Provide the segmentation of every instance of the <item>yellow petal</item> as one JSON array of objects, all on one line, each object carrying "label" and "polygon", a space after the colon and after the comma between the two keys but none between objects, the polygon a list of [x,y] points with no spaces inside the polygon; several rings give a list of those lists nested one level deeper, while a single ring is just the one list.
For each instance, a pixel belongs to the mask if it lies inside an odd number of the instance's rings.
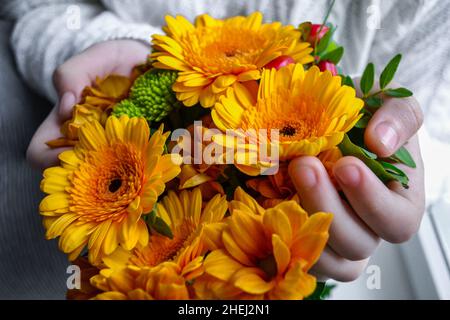
[{"label": "yellow petal", "polygon": [[292,237],[293,231],[288,218],[286,214],[282,211],[276,207],[274,208],[268,209],[264,215],[263,222],[265,226],[269,233],[278,234],[284,243],[289,244],[292,242]]},{"label": "yellow petal", "polygon": [[272,236],[272,240],[273,252],[277,266],[277,270],[278,274],[284,274],[284,273],[290,262],[291,258],[290,250],[288,247],[277,234],[273,234]]},{"label": "yellow petal", "polygon": [[211,223],[213,224],[208,224],[204,226],[203,230],[204,236],[204,240],[206,247],[210,250],[214,250],[223,248],[222,235],[223,230],[227,227],[225,223]]},{"label": "yellow petal", "polygon": [[177,177],[181,170],[180,166],[182,162],[182,158],[180,155],[176,154],[168,154],[160,157],[157,167],[159,172],[161,172],[162,176],[162,181],[165,183]]},{"label": "yellow petal", "polygon": [[106,220],[98,225],[90,237],[88,242],[88,246],[90,261],[100,262],[100,257],[103,252],[104,242],[105,238],[109,231],[111,224],[111,220]]},{"label": "yellow petal", "polygon": [[59,245],[62,251],[66,253],[70,253],[70,252],[87,243],[89,237],[93,230],[94,225],[89,223],[85,223],[77,225],[73,224],[67,227],[62,234],[59,241]]},{"label": "yellow petal", "polygon": [[262,279],[259,275],[250,271],[249,273],[246,269],[241,269],[237,275],[233,276],[233,280],[234,278],[233,284],[238,288],[248,293],[253,294],[262,294],[266,293],[273,288],[275,284],[273,281],[267,282]]},{"label": "yellow petal", "polygon": [[99,122],[95,121],[90,122],[85,124],[80,128],[79,133],[79,139],[80,143],[79,147],[82,149],[91,150],[97,150],[103,146],[108,145],[103,127],[101,126]]},{"label": "yellow petal", "polygon": [[137,117],[129,119],[125,129],[124,134],[125,141],[131,143],[136,146],[137,150],[143,150],[149,141],[150,131],[147,121],[143,118],[135,118]]},{"label": "yellow petal", "polygon": [[46,196],[41,202],[39,208],[41,214],[46,215],[61,215],[56,212],[68,212],[69,202],[68,194],[66,193],[59,192]]},{"label": "yellow petal", "polygon": [[47,194],[58,193],[63,193],[70,184],[68,177],[70,171],[61,167],[53,167],[45,170],[43,176],[44,174],[44,179],[41,183],[41,190]]},{"label": "yellow petal", "polygon": [[261,257],[265,254],[266,247],[266,240],[263,227],[261,222],[256,215],[247,213],[239,210],[234,210],[232,214],[229,226],[234,239],[241,249],[250,256]]},{"label": "yellow petal", "polygon": [[237,81],[243,82],[253,80],[259,80],[261,76],[261,74],[259,70],[249,70],[238,75]]},{"label": "yellow petal", "polygon": [[133,223],[132,219],[128,218],[125,218],[120,227],[119,234],[121,241],[121,245],[127,250],[132,250],[136,245],[139,239],[139,235],[136,231],[137,227],[137,223]]},{"label": "yellow petal", "polygon": [[113,222],[110,227],[106,235],[105,236],[103,243],[103,254],[105,255],[109,255],[113,253],[117,248],[119,243],[118,234],[119,226],[117,222]]},{"label": "yellow petal", "polygon": [[79,217],[77,214],[71,213],[73,214],[65,214],[61,216],[51,223],[51,225],[47,228],[46,237],[48,239],[53,239],[61,235],[67,227]]},{"label": "yellow petal", "polygon": [[225,248],[232,257],[244,265],[248,266],[252,266],[253,264],[249,257],[248,256],[236,243],[229,231],[225,230],[222,234],[222,241]]},{"label": "yellow petal", "polygon": [[110,141],[123,141],[124,139],[124,128],[121,121],[117,118],[114,116],[110,116],[112,117],[109,117],[106,123],[106,136],[109,142]]},{"label": "yellow petal", "polygon": [[239,269],[244,268],[241,264],[230,257],[222,250],[214,250],[207,256],[204,264],[205,272],[219,279],[226,281]]},{"label": "yellow petal", "polygon": [[217,93],[221,92],[234,83],[237,79],[237,77],[233,75],[222,75],[224,76],[219,76],[213,83],[211,87],[211,89],[213,93]]}]

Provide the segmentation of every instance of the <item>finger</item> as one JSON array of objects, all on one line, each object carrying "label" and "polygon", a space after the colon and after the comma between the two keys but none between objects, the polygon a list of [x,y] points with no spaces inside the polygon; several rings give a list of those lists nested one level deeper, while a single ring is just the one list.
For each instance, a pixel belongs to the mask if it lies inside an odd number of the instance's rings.
[{"label": "finger", "polygon": [[423,114],[419,104],[415,98],[411,97],[402,99],[394,99],[390,98],[386,99],[384,104],[374,115],[370,121],[365,133],[365,142],[371,151],[382,157],[387,157],[391,155],[402,146],[413,136],[417,133],[423,122]]},{"label": "finger", "polygon": [[367,226],[340,197],[322,163],[316,157],[302,157],[291,161],[289,168],[290,176],[300,196],[302,205],[306,211],[312,213],[320,211],[331,212],[334,216],[330,231],[329,245],[340,255],[350,260],[361,260],[370,256],[379,244],[379,237],[371,230]]},{"label": "finger", "polygon": [[46,142],[57,138],[61,136],[60,131],[60,123],[58,117],[58,110],[55,106],[50,113],[38,129],[34,135],[27,150],[27,159],[34,168],[41,170],[58,164],[58,155],[63,151],[69,148],[59,148],[55,149],[49,148],[46,144]]},{"label": "finger", "polygon": [[[399,194],[385,186],[373,172],[358,159],[353,157],[344,157],[335,164],[333,170],[337,181],[341,187],[347,199],[352,207],[359,216],[377,235],[386,240],[393,243],[399,243],[407,241],[411,236],[417,232],[423,212],[423,206],[418,206],[416,202],[411,201],[410,199],[422,197],[423,191],[420,191],[416,186],[412,186],[410,197],[408,198],[401,194]],[[398,183],[393,183],[389,185],[395,185]]]},{"label": "finger", "polygon": [[317,263],[313,267],[310,272],[318,278],[326,280],[330,278],[342,282],[350,282],[356,280],[363,272],[368,262],[368,258],[360,261],[351,261],[344,258],[338,255],[338,254],[328,247],[326,247]]},{"label": "finger", "polygon": [[404,188],[401,184],[393,182],[388,184],[388,188],[398,194],[408,199],[417,207],[419,211],[425,211],[425,198],[424,171],[424,166],[420,150],[419,140],[417,135],[412,138],[405,144],[405,148],[409,151],[416,164],[416,168],[411,168],[401,164],[397,164],[395,165],[405,172],[409,178],[409,189]]},{"label": "finger", "polygon": [[67,120],[71,118],[72,114],[73,106],[77,103],[77,99],[72,91],[66,91],[62,96],[59,102],[58,111],[58,116],[60,120]]}]

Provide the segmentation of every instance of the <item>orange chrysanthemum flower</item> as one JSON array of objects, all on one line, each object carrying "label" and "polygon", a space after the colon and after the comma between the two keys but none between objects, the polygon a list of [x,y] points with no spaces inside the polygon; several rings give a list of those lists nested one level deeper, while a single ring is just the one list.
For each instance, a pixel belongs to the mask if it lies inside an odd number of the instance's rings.
[{"label": "orange chrysanthemum flower", "polygon": [[165,190],[165,183],[176,177],[180,171],[180,158],[170,154],[163,155],[165,141],[170,133],[163,133],[162,127],[150,137],[150,130],[145,119],[123,117],[119,119],[115,117],[108,118],[105,129],[95,120],[80,127],[79,141],[74,150],[64,151],[59,157],[62,163],[60,167],[53,167],[45,170],[41,188],[48,196],[43,199],[40,205],[40,211],[44,218],[44,224],[47,230],[46,237],[50,239],[60,236],[59,245],[62,251],[69,254],[69,259],[74,260],[87,245],[89,251],[89,261],[95,265],[99,264],[103,256],[110,254],[120,245],[130,250],[138,244],[146,245],[149,237],[147,226],[141,216],[148,213],[153,209],[158,197]]},{"label": "orange chrysanthemum flower", "polygon": [[256,12],[247,17],[239,16],[223,20],[215,19],[206,14],[198,17],[193,25],[182,16],[166,17],[167,25],[164,29],[167,35],[153,35],[153,42],[154,53],[150,56],[156,60],[153,67],[180,71],[178,78],[172,89],[177,93],[177,98],[187,106],[193,106],[199,102],[204,107],[212,107],[221,95],[225,93],[228,87],[242,93],[256,86],[255,80],[260,78],[262,68],[271,61],[282,55],[288,55],[296,62],[304,64],[312,62],[314,58],[309,54],[313,51],[309,43],[300,41],[301,33],[292,26],[284,26],[280,23],[262,23],[262,13]]},{"label": "orange chrysanthemum flower", "polygon": [[231,216],[221,223],[209,226],[205,229],[207,244],[213,251],[207,255],[204,263],[205,275],[197,279],[194,284],[199,299],[209,298],[238,297],[242,296],[260,299],[301,299],[309,295],[314,291],[316,284],[316,279],[307,272],[318,260],[326,244],[328,237],[328,231],[332,218],[331,214],[319,212],[309,216],[296,201],[286,201],[272,208],[265,210],[252,198],[241,189],[236,189],[234,200],[230,204]]}]

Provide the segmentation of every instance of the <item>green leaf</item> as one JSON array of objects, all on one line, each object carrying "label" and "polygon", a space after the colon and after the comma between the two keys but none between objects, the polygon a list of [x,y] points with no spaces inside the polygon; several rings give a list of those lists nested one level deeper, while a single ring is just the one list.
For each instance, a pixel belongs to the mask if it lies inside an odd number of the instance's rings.
[{"label": "green leaf", "polygon": [[364,148],[360,147],[361,151],[369,158],[375,160],[377,159],[377,155],[369,151]]},{"label": "green leaf", "polygon": [[326,284],[324,289],[323,289],[321,294],[320,297],[321,300],[325,300],[329,298],[333,289],[336,287],[336,284],[330,284],[332,285]]},{"label": "green leaf", "polygon": [[144,221],[150,226],[154,224],[156,220],[156,204],[155,206],[151,212],[143,216]]},{"label": "green leaf", "polygon": [[153,230],[158,233],[171,239],[173,238],[173,234],[170,228],[166,223],[161,217],[157,216],[157,212],[156,205],[153,210],[149,213],[148,214],[143,216],[148,226],[151,230]]},{"label": "green leaf", "polygon": [[380,79],[380,89],[383,90],[393,79],[400,63],[402,58],[402,54],[398,54],[390,61],[381,74]]},{"label": "green leaf", "polygon": [[317,48],[316,54],[319,55],[327,50],[328,46],[330,43],[334,30],[330,29],[318,43]]},{"label": "green leaf", "polygon": [[382,106],[384,102],[382,98],[377,97],[373,96],[366,98],[365,101],[366,105],[373,108],[378,108]]},{"label": "green leaf", "polygon": [[395,180],[400,182],[406,188],[408,188],[408,178],[404,172],[392,165],[388,163],[374,159],[374,155],[368,151],[352,143],[347,135],[344,135],[344,139],[338,146],[340,150],[344,156],[353,156],[361,160],[366,166],[370,168],[379,179],[384,183],[386,183]]},{"label": "green leaf", "polygon": [[385,170],[390,174],[395,177],[395,180],[399,181],[405,188],[409,188],[408,186],[409,180],[408,176],[400,169],[393,165],[393,164],[382,161],[380,161],[380,162]]},{"label": "green leaf", "polygon": [[342,76],[343,81],[342,84],[350,87],[355,88],[354,82],[353,81],[351,77],[349,76]]},{"label": "green leaf", "polygon": [[360,129],[364,129],[368,126],[369,120],[370,122],[371,117],[367,115],[364,115],[364,116],[360,118],[360,120],[356,123],[355,127]]},{"label": "green leaf", "polygon": [[309,38],[311,31],[312,27],[312,23],[310,22],[305,22],[301,24],[300,24],[298,28],[298,29],[301,33],[301,37],[304,42],[306,42]]},{"label": "green leaf", "polygon": [[413,93],[409,90],[405,88],[398,88],[396,89],[388,89],[384,91],[385,94],[391,97],[398,98],[404,98],[413,96]]},{"label": "green leaf", "polygon": [[171,239],[173,239],[173,234],[171,230],[169,225],[167,225],[165,221],[161,218],[160,217],[156,217],[155,223],[151,226],[151,229],[155,230],[158,233]]},{"label": "green leaf", "polygon": [[369,63],[366,68],[362,76],[361,80],[360,87],[362,91],[365,96],[370,92],[373,87],[375,78],[375,67],[373,63]]},{"label": "green leaf", "polygon": [[316,287],[313,293],[307,297],[306,296],[306,300],[326,300],[331,295],[331,291],[337,286],[334,284],[330,285],[325,282],[317,282]]},{"label": "green leaf", "polygon": [[337,65],[342,58],[344,53],[344,48],[342,47],[338,47],[338,48],[324,54],[321,58],[321,60],[325,61],[329,61]]},{"label": "green leaf", "polygon": [[306,298],[306,300],[321,300],[321,296],[323,291],[324,291],[326,284],[326,282],[317,282],[316,285],[316,287],[313,293]]},{"label": "green leaf", "polygon": [[415,168],[417,167],[415,162],[408,150],[404,147],[401,147],[393,156],[389,158],[389,160],[401,163],[411,168]]}]

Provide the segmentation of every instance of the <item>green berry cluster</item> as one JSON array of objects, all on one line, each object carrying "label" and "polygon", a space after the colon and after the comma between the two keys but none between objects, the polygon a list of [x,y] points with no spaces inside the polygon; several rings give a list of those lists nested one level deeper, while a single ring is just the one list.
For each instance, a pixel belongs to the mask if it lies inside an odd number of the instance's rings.
[{"label": "green berry cluster", "polygon": [[117,116],[124,115],[131,117],[143,117],[152,122],[159,122],[171,112],[177,102],[175,94],[172,90],[172,86],[178,76],[176,71],[154,69],[147,72],[136,79],[131,89],[129,98],[122,101],[114,106],[113,114]]}]

